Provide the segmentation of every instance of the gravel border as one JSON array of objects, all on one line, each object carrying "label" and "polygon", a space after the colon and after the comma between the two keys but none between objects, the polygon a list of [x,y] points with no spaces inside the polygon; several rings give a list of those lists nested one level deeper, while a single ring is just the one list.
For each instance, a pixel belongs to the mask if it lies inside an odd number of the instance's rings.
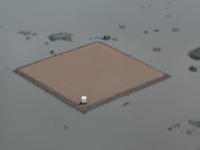
[{"label": "gravel border", "polygon": [[[70,52],[77,49],[87,46],[92,45],[90,44],[100,43],[105,45],[127,56],[132,57],[112,47],[101,42],[94,42],[71,50],[66,52],[61,53],[54,56],[49,57],[24,66],[13,70],[13,72],[19,75],[32,83],[37,86],[44,90],[44,91],[49,93],[54,96],[58,99],[72,107],[83,113],[85,113],[90,110],[105,104],[114,100],[121,97],[125,96],[129,92],[130,94],[140,90],[154,84],[164,80],[171,77],[171,76],[151,66],[153,68],[164,74],[163,76],[147,82],[143,84],[136,87],[131,88],[116,94],[110,97],[100,100],[97,102],[87,106],[86,107],[78,105],[77,103],[64,96],[58,92],[54,90],[42,83],[33,78],[26,74],[20,71],[20,69],[45,60],[50,58],[55,57],[64,53]],[[149,66],[150,65],[146,64],[143,62],[139,61],[139,60],[134,58],[134,59],[144,64]]]}]

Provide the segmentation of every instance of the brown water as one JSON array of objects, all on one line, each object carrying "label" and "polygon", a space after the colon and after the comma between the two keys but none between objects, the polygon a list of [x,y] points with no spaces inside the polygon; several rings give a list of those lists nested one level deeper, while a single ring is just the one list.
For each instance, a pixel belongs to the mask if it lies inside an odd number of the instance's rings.
[{"label": "brown water", "polygon": [[[136,149],[145,150],[149,149],[156,150],[196,150],[200,144],[200,129],[190,126],[187,121],[190,119],[199,120],[200,108],[200,83],[199,79],[200,75],[200,69],[195,73],[189,71],[188,69],[191,65],[200,66],[200,62],[191,59],[187,56],[187,52],[192,49],[200,46],[200,36],[199,32],[200,16],[200,2],[197,0],[185,1],[177,0],[172,1],[142,0],[131,0],[123,1],[115,0],[105,1],[107,0],[97,1],[87,0],[83,1],[77,0],[59,1],[47,0],[39,1],[21,0],[17,1],[11,0],[0,0],[0,42],[0,150],[65,150],[91,149],[98,150],[131,150]],[[112,41],[104,42],[154,67],[171,75],[171,78],[151,86],[128,96],[116,100],[103,106],[90,111],[86,114],[82,114],[58,100],[19,76],[13,73],[12,70],[22,66],[36,61],[51,56],[50,51],[53,50],[57,54],[95,41],[88,38],[102,35],[110,35],[119,39],[119,42]],[[46,37],[52,33],[58,32],[68,32],[74,34],[72,42],[66,42],[62,41],[50,42]],[[38,36],[30,36],[31,40],[26,40],[24,36],[16,33],[21,30],[36,32]],[[168,132],[167,128],[177,123],[180,123],[181,127]],[[191,137],[187,135],[186,130],[196,128]],[[155,47],[161,47],[161,52],[155,52],[151,49]],[[174,27],[180,28],[180,32],[177,33],[171,32]],[[131,104],[125,107],[121,106],[127,101]],[[125,29],[119,29],[119,25],[125,25]],[[172,16],[169,18],[165,17],[168,13]],[[142,34],[146,29],[150,33]],[[154,32],[154,29],[159,29],[159,32]],[[49,45],[43,44],[49,41]],[[139,6],[144,4],[144,8]],[[68,128],[64,129],[64,126],[68,126]],[[148,5],[154,5],[150,8]],[[171,2],[170,6],[167,2]]]}]

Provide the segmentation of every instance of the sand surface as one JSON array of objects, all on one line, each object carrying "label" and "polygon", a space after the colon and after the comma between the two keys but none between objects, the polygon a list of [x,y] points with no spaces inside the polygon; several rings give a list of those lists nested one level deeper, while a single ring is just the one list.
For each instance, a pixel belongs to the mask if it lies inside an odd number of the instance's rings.
[{"label": "sand surface", "polygon": [[[26,66],[19,69],[19,71],[34,79],[30,82],[34,82],[36,81],[45,85],[44,90],[49,92],[49,88],[58,93],[77,104],[81,101],[81,96],[87,96],[88,100],[87,105],[81,107],[87,107],[100,101],[107,98],[112,97],[119,93],[126,92],[126,91],[137,87],[164,76],[164,73],[154,68],[135,59],[129,55],[127,55],[109,46],[99,42],[96,42],[91,44],[54,56]],[[143,87],[149,86],[148,84]]]},{"label": "sand surface", "polygon": [[[36,0],[18,0],[17,2],[13,0],[0,0],[0,58],[0,150],[103,150],[200,150],[200,129],[187,123],[189,119],[200,120],[200,79],[200,69],[196,72],[191,72],[188,68],[192,65],[196,67],[200,66],[200,61],[196,61],[187,56],[187,52],[200,46],[200,34],[198,33],[200,21],[200,1],[196,0],[176,0],[171,1],[167,0],[160,1],[156,0],[103,0],[99,1],[89,0],[84,1],[78,0],[59,1],[51,0],[46,1]],[[113,38],[118,38],[118,41],[101,41],[149,65],[170,75],[171,78],[148,87],[127,96],[124,96],[102,106],[91,110],[83,114],[74,109],[15,73],[12,70],[23,66],[53,56],[50,52],[52,49],[57,54],[97,41],[96,36],[102,37],[109,34]],[[47,36],[60,32],[66,32],[74,34],[71,42],[62,41],[50,42]],[[30,40],[26,40],[26,36],[21,35],[16,32],[23,30],[38,34],[36,36],[30,36]],[[155,47],[161,47],[161,52],[155,52],[151,49]],[[168,128],[180,123],[180,127],[173,128],[170,132]],[[180,32],[172,32],[172,28],[179,28]],[[120,29],[118,25],[125,25],[125,29]],[[122,105],[128,101],[130,105],[124,106]],[[186,133],[191,130],[192,136]],[[157,28],[160,32],[153,32]],[[148,34],[144,34],[143,31],[148,31]],[[165,17],[169,14],[171,17]],[[45,42],[49,43],[47,46]],[[63,128],[66,126],[70,128]]]}]

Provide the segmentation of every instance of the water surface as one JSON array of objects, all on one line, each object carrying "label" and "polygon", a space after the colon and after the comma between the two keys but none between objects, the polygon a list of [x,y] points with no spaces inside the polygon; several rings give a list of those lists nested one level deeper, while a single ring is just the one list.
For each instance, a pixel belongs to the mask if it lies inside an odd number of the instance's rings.
[{"label": "water surface", "polygon": [[[153,0],[128,0],[124,1],[116,0],[105,1],[107,0],[97,1],[87,0],[83,1],[77,0],[70,0],[66,1],[62,0],[55,1],[51,0],[37,0],[33,1],[29,0],[0,0],[0,7],[0,30],[0,150],[11,150],[15,149],[24,150],[65,150],[89,149],[100,150],[104,149],[115,150],[131,150],[136,149],[145,150],[149,149],[156,150],[195,150],[198,148],[200,139],[200,129],[196,128],[192,136],[188,136],[185,132],[189,129],[193,129],[193,127],[188,125],[188,119],[200,120],[199,116],[200,112],[200,93],[199,70],[195,73],[189,71],[188,69],[191,65],[200,66],[200,62],[191,59],[187,56],[187,52],[192,49],[200,46],[200,34],[198,33],[200,21],[200,2],[197,0],[179,0],[169,1],[165,0],[161,1]],[[88,38],[97,36],[101,37],[107,34],[120,40],[104,42],[154,67],[171,75],[171,78],[151,86],[126,97],[123,97],[103,106],[90,111],[86,114],[82,114],[58,100],[19,76],[13,73],[12,70],[22,66],[51,56],[50,51],[53,50],[57,54],[95,41]],[[74,34],[72,42],[66,42],[62,41],[50,42],[47,37],[51,34],[59,32],[68,32]],[[24,36],[16,33],[21,30],[35,32],[38,36],[30,36],[30,40],[26,40]],[[169,132],[167,128],[179,122],[182,126]],[[161,47],[161,52],[155,52],[151,49],[155,47]],[[172,28],[179,28],[180,32],[176,33],[172,32]],[[124,102],[130,102],[129,106],[123,107]],[[120,29],[118,25],[125,25],[125,29]],[[153,32],[157,28],[160,32]],[[148,31],[148,34],[143,34],[144,31]],[[49,41],[49,46],[44,43]],[[139,6],[144,4],[144,8]],[[165,16],[170,13],[170,17]]]}]

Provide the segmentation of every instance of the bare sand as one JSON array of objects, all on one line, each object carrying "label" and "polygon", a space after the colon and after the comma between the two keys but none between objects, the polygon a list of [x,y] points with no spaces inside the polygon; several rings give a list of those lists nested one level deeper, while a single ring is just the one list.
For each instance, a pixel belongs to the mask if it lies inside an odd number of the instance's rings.
[{"label": "bare sand", "polygon": [[[115,99],[136,91],[156,83],[170,77],[170,76],[146,64],[103,43],[99,42],[95,42],[85,46],[77,48],[43,60],[18,68],[14,72],[20,75],[39,87],[53,95],[62,101],[75,108],[80,111],[85,112],[91,109],[99,106],[111,101]],[[83,106],[79,106],[78,104],[81,100],[81,96],[88,96],[88,101],[87,105]]]}]

